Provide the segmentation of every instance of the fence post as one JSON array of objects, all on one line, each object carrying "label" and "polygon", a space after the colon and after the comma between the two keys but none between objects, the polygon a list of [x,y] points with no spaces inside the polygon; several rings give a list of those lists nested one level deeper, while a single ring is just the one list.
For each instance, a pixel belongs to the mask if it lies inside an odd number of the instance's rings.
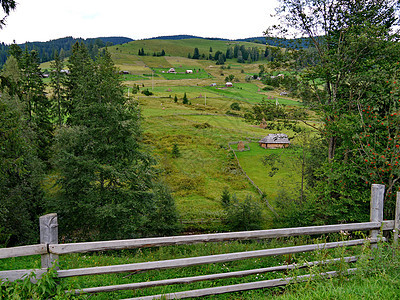
[{"label": "fence post", "polygon": [[[385,185],[379,184],[372,184],[371,191],[370,213],[370,221],[373,222],[382,222],[383,220],[383,213],[384,199]],[[376,238],[378,237],[380,230],[371,230],[370,234],[371,238],[377,239]],[[372,248],[376,248],[376,245],[373,245]]]},{"label": "fence post", "polygon": [[[58,222],[56,213],[52,213],[39,217],[40,233],[40,244],[58,244]],[[47,254],[41,255],[41,268],[46,269],[51,268],[54,264],[57,259],[58,261],[58,255],[52,254],[47,251]],[[48,245],[47,248],[48,249]]]},{"label": "fence post", "polygon": [[394,241],[394,246],[397,246],[398,244],[399,233],[400,217],[400,192],[397,192],[396,199],[395,220],[394,218],[394,238],[393,243]]}]

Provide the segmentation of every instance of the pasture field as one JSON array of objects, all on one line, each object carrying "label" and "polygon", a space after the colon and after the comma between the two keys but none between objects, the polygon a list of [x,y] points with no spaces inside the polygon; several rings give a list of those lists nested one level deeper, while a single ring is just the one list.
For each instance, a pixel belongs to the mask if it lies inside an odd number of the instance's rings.
[{"label": "pasture field", "polygon": [[[145,143],[156,157],[165,182],[170,186],[174,195],[181,217],[184,221],[204,219],[215,219],[222,218],[224,214],[220,201],[222,190],[226,187],[240,199],[244,199],[247,195],[251,195],[254,199],[259,199],[259,195],[239,169],[233,155],[228,146],[228,142],[250,139],[257,140],[274,131],[266,130],[245,122],[243,118],[225,115],[231,104],[238,101],[220,94],[220,90],[215,88],[192,86],[172,86],[170,87],[155,87],[153,96],[133,96],[139,101],[143,117],[144,139]],[[256,143],[252,143],[250,152],[238,153],[241,165],[248,174],[267,195],[271,199],[275,197],[280,182],[291,176],[291,169],[283,168],[273,179],[265,175],[266,171],[260,159],[270,151],[263,149]],[[272,220],[270,211],[264,207],[265,229],[272,226]],[[239,101],[241,108],[240,114],[250,109],[252,105],[247,102]],[[172,157],[172,148],[175,143],[178,147],[181,154],[177,159]],[[251,83],[242,83],[243,87],[249,91],[258,91],[256,86],[250,87]],[[190,105],[182,105],[182,98],[186,91]],[[290,160],[290,151],[281,154],[282,161]],[[178,103],[174,103],[174,95],[177,95]],[[276,154],[282,150],[271,150]],[[204,94],[207,94],[206,106]]]},{"label": "pasture field", "polygon": [[[213,76],[212,76],[203,69],[199,68],[193,68],[193,66],[183,66],[179,67],[175,67],[175,69],[176,73],[168,73],[169,68],[153,68],[153,70],[156,74],[161,76],[168,80],[190,79],[192,79],[213,78]],[[192,73],[186,73],[186,70],[191,70],[194,72]]]},{"label": "pasture field", "polygon": [[[271,204],[274,205],[275,200],[279,190],[287,189],[300,190],[301,172],[299,157],[300,150],[288,148],[282,149],[265,149],[259,146],[258,143],[254,142],[248,144],[250,151],[236,152],[241,165],[247,174],[264,193]],[[264,164],[261,160],[266,157],[274,158],[275,162],[269,161],[269,164]],[[275,167],[279,169],[274,175],[272,167]]]}]

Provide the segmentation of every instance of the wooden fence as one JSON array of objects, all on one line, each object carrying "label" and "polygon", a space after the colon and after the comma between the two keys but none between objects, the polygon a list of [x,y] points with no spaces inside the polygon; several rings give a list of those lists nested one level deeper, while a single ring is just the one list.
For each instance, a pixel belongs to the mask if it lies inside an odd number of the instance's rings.
[{"label": "wooden fence", "polygon": [[[366,239],[361,239],[269,249],[185,258],[137,263],[63,270],[57,270],[57,276],[61,278],[128,272],[155,270],[193,266],[234,261],[247,259],[306,252],[323,249],[361,245],[365,243],[370,243],[372,248],[378,242],[381,230],[394,230],[397,244],[398,229],[400,213],[400,193],[397,193],[396,220],[390,221],[383,221],[383,211],[384,185],[373,184],[371,190],[370,222],[319,226],[221,233],[136,239],[58,244],[58,226],[56,214],[50,214],[40,217],[40,244],[34,245],[0,249],[0,258],[6,258],[41,254],[41,269],[0,271],[0,278],[12,281],[22,278],[33,271],[38,278],[54,264],[59,255],[97,251],[127,249],[213,242],[244,240],[257,240],[306,235],[316,235],[347,231],[370,231],[370,237]],[[310,262],[302,265],[295,264],[240,271],[181,278],[176,278],[146,282],[87,288],[66,292],[78,294],[140,289],[150,287],[161,286],[227,278],[240,277],[263,273],[309,267],[318,264],[329,264],[342,260],[343,258],[330,259],[332,260]],[[141,297],[133,299],[177,299],[195,297],[287,285],[294,279],[298,282],[312,279],[314,275],[302,275],[295,278],[283,278],[178,292],[164,295],[156,295]],[[318,274],[325,277],[332,277],[338,275],[336,271]],[[358,257],[347,257],[343,259],[348,262],[355,262]],[[349,274],[354,273],[355,268],[346,270]]]}]

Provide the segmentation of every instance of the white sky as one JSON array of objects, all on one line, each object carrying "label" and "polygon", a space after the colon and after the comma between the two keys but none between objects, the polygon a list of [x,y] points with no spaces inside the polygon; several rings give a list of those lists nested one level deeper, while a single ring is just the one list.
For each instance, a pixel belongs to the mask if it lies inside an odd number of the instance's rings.
[{"label": "white sky", "polygon": [[166,35],[188,34],[204,37],[215,37],[233,39],[262,36],[267,27],[274,23],[270,16],[274,11],[277,0],[224,1],[212,0],[191,1],[179,0],[115,0],[111,1],[97,0],[17,0],[17,8],[8,16],[6,27],[0,31],[0,41],[9,44],[14,40],[19,44],[28,41],[46,41],[69,36],[87,38],[106,36],[125,36],[136,40]]}]

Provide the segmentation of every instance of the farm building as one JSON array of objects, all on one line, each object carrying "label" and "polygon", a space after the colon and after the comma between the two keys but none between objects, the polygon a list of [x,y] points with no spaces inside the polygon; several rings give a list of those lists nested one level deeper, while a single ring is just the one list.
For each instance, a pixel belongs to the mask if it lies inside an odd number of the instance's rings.
[{"label": "farm building", "polygon": [[233,86],[232,82],[226,82],[226,85],[224,86],[229,87],[233,87]]},{"label": "farm building", "polygon": [[174,68],[170,68],[167,72],[168,73],[176,73],[175,69]]},{"label": "farm building", "polygon": [[289,146],[290,142],[287,135],[282,133],[278,133],[276,134],[269,134],[258,142],[260,146],[266,149],[270,149],[285,148]]}]

